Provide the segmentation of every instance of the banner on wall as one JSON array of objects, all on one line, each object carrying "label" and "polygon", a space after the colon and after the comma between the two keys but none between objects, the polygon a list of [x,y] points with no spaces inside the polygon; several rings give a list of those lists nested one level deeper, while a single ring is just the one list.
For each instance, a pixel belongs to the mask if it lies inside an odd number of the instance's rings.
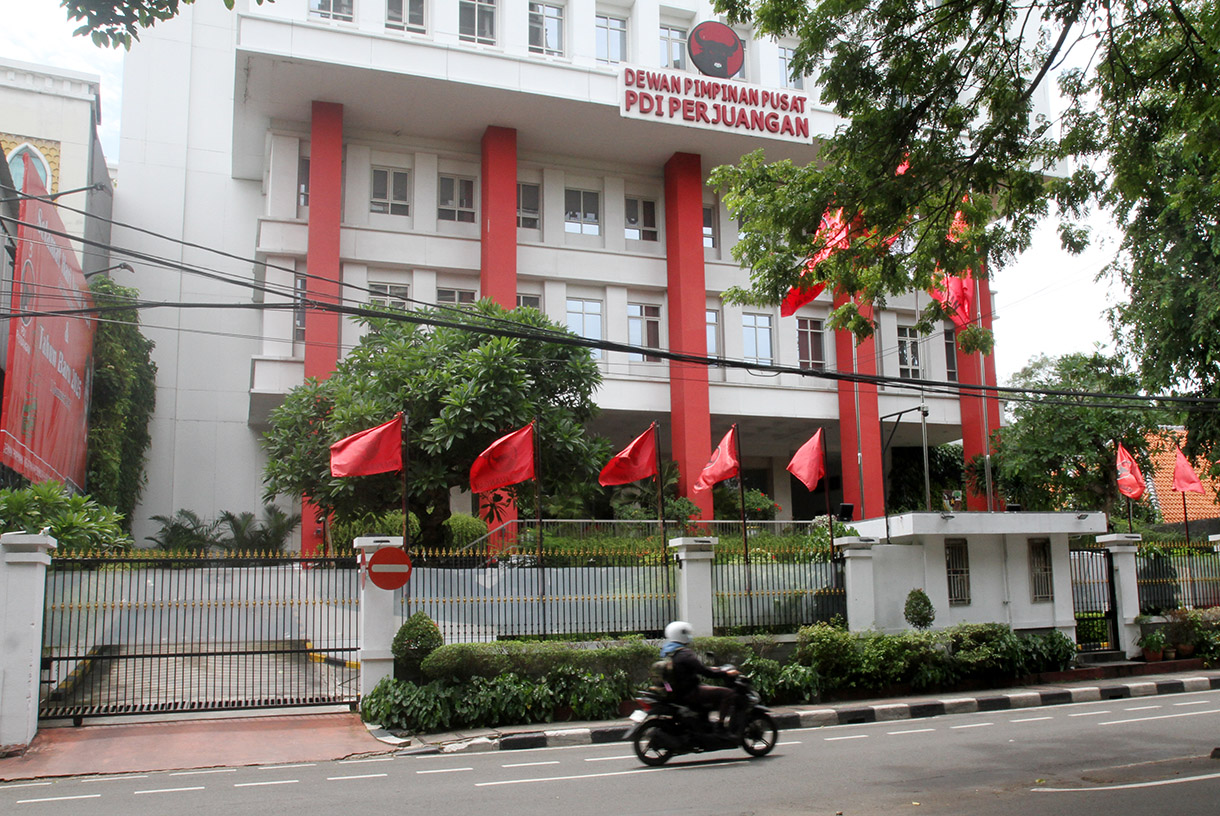
[{"label": "banner on wall", "polygon": [[29,155],[24,155],[23,199],[20,204],[12,299],[14,317],[8,319],[9,344],[3,396],[0,406],[0,462],[34,482],[55,480],[81,491],[85,485],[88,411],[92,379],[92,349],[95,318],[87,314],[48,314],[54,312],[92,308],[92,299],[74,251],[62,234],[65,229],[54,204],[28,196],[46,196],[46,191]]}]

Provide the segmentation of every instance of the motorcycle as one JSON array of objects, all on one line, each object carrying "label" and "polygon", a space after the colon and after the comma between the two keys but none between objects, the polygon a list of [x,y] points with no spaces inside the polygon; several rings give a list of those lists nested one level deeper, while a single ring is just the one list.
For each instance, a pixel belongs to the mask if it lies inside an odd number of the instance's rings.
[{"label": "motorcycle", "polygon": [[769,711],[762,705],[760,697],[747,675],[737,674],[731,677],[735,696],[727,728],[711,725],[705,713],[673,699],[664,685],[653,686],[636,699],[638,708],[631,716],[634,726],[626,737],[632,742],[635,755],[647,766],[660,766],[676,755],[741,748],[754,757],[765,756],[775,747],[778,729]]}]

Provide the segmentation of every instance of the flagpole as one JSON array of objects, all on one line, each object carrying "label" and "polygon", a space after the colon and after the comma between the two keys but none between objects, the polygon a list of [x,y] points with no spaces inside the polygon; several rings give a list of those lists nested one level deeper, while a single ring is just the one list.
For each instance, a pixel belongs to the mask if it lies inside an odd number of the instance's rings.
[{"label": "flagpole", "polygon": [[543,537],[541,500],[542,484],[540,476],[540,436],[538,430],[538,418],[536,414],[532,421],[533,427],[533,447],[536,494],[535,501],[536,534],[537,542],[537,566],[539,573],[539,590],[542,630],[541,634],[547,635],[545,568],[543,561]]},{"label": "flagpole", "polygon": [[409,442],[408,412],[405,408],[402,412],[402,431],[401,435],[402,445],[402,480],[403,496],[402,501],[403,523],[403,548],[405,552],[410,552],[411,544],[409,533],[409,509],[408,486]]},{"label": "flagpole", "polygon": [[1185,494],[1185,490],[1181,492],[1183,508],[1186,542],[1188,545],[1190,541],[1189,528],[1189,522],[1187,510],[1187,504]]},{"label": "flagpole", "polygon": [[1133,533],[1133,522],[1132,501],[1130,497],[1127,497],[1128,520],[1129,522],[1129,533]]},{"label": "flagpole", "polygon": [[[746,588],[749,618],[751,626],[755,625],[754,606],[754,601],[752,593],[752,579],[750,567],[750,559],[746,521],[746,510],[744,498],[744,481],[742,471],[742,462],[740,438],[740,430],[733,435],[736,446],[735,452],[738,465],[739,498],[744,560],[746,572]],[[737,430],[738,424],[734,423],[733,428]]]},{"label": "flagpole", "polygon": [[826,508],[830,546],[830,554],[832,558],[834,554],[834,539],[833,518],[831,514],[831,505],[829,489],[829,475],[826,465],[828,458],[825,433],[823,433],[822,440],[822,466],[823,472],[822,476]]}]

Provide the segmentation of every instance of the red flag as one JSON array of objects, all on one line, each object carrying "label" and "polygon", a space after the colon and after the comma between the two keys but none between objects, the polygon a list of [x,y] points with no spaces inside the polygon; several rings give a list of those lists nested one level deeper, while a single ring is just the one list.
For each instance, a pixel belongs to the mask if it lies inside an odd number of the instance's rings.
[{"label": "red flag", "polygon": [[343,438],[330,446],[330,469],[333,477],[343,477],[376,474],[402,470],[402,414],[398,413],[395,418],[383,424]]},{"label": "red flag", "polygon": [[654,422],[648,429],[612,458],[602,470],[599,476],[599,482],[602,486],[621,485],[656,475],[657,467],[656,426]]},{"label": "red flag", "polygon": [[470,469],[471,492],[482,493],[535,478],[534,447],[534,422],[526,426],[496,440],[476,458]]},{"label": "red flag", "polygon": [[1176,457],[1173,479],[1172,489],[1179,492],[1188,492],[1205,493],[1203,486],[1194,470],[1180,449],[1175,449]]},{"label": "red flag", "polygon": [[1120,442],[1117,452],[1117,479],[1118,489],[1121,494],[1133,500],[1138,500],[1144,495],[1146,488],[1145,481],[1136,461]]},{"label": "red flag", "polygon": [[694,492],[710,489],[713,485],[730,478],[739,475],[739,464],[737,446],[737,427],[735,423],[722,439],[693,486]]},{"label": "red flag", "polygon": [[[850,224],[843,219],[843,212],[841,208],[833,212],[828,209],[823,215],[815,239],[823,242],[823,247],[809,259],[801,273],[802,280],[818,264],[839,250],[850,246]],[[824,283],[809,285],[801,280],[798,285],[790,288],[781,305],[781,316],[791,316],[802,306],[816,298],[826,288]]]},{"label": "red flag", "polygon": [[933,299],[952,310],[950,316],[955,326],[959,329],[964,329],[970,325],[974,296],[974,282],[971,270],[967,269],[964,277],[959,277],[955,275],[943,275],[940,285],[928,290]]},{"label": "red flag", "polygon": [[823,454],[823,431],[821,428],[804,444],[797,451],[786,468],[806,486],[809,491],[813,491],[817,484],[825,474],[825,464]]}]

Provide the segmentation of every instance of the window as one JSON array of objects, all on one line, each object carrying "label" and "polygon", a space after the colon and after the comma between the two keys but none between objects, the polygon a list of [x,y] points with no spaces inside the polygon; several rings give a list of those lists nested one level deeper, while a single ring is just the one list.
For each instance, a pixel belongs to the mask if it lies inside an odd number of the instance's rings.
[{"label": "window", "polygon": [[741,65],[736,73],[729,78],[731,79],[745,81],[747,77],[746,76],[747,57],[746,52],[747,45],[745,39],[741,37],[742,49],[742,61]]},{"label": "window", "polygon": [[899,377],[917,379],[922,378],[919,343],[920,337],[916,329],[908,326],[898,326],[898,355]]},{"label": "window", "polygon": [[[574,333],[579,336],[594,340],[602,340],[602,302],[595,300],[568,298],[567,303],[567,327]],[[601,349],[594,348],[590,350],[595,359],[601,359]]]},{"label": "window", "polygon": [[944,337],[946,360],[946,379],[951,382],[958,382],[955,329],[947,324],[944,331]]},{"label": "window", "polygon": [[[660,306],[648,304],[628,304],[628,316],[629,342],[632,346],[656,349],[660,348]],[[657,362],[661,359],[656,356],[632,351],[628,356],[631,361]]]},{"label": "window", "polygon": [[687,32],[685,29],[666,25],[661,25],[660,30],[660,43],[661,67],[682,70],[686,69]]},{"label": "window", "polygon": [[354,0],[310,0],[310,14],[315,17],[350,22],[354,19],[353,12]]},{"label": "window", "polygon": [[540,185],[533,183],[517,183],[517,224],[518,228],[535,229],[540,229]]},{"label": "window", "polygon": [[476,292],[470,290],[466,290],[442,288],[437,288],[437,304],[474,304]]},{"label": "window", "polygon": [[306,336],[306,309],[305,302],[308,291],[308,280],[306,275],[297,273],[294,280],[293,339],[294,343],[304,343]]},{"label": "window", "polygon": [[530,2],[528,6],[529,50],[534,53],[538,53],[550,56],[562,56],[564,52],[563,39],[564,22],[563,18],[564,10],[563,6],[551,4]]},{"label": "window", "polygon": [[656,201],[631,197],[627,197],[625,202],[626,218],[625,237],[630,240],[657,241],[659,233],[657,228],[656,209]]},{"label": "window", "polygon": [[405,285],[369,282],[368,287],[369,294],[368,301],[370,305],[374,305],[402,310],[407,310],[409,306],[409,287]]},{"label": "window", "polygon": [[709,357],[720,357],[720,326],[719,311],[709,309],[705,311],[706,317],[707,353]]},{"label": "window", "polygon": [[463,41],[491,45],[495,45],[495,21],[496,5],[495,0],[459,0],[459,39]]},{"label": "window", "polygon": [[410,198],[409,171],[373,167],[370,206],[370,212],[406,216],[410,216]]},{"label": "window", "polygon": [[437,216],[439,220],[476,223],[476,214],[474,203],[474,179],[441,175],[439,179],[438,194],[438,212]]},{"label": "window", "polygon": [[541,295],[533,294],[528,294],[518,293],[516,297],[516,303],[517,307],[526,307],[535,309],[541,311],[542,305],[542,299]]},{"label": "window", "polygon": [[792,74],[792,62],[794,53],[794,49],[789,47],[780,46],[779,51],[782,80],[785,87],[791,88],[799,90],[803,90],[803,81],[804,77],[799,75],[794,78]]},{"label": "window", "polygon": [[1053,571],[1051,555],[1051,545],[1049,539],[1029,539],[1029,556],[1031,591],[1031,598],[1032,602],[1050,601],[1054,600],[1053,585]]},{"label": "window", "polygon": [[706,248],[715,248],[717,245],[717,207],[714,205],[705,205],[703,209],[703,246]]},{"label": "window", "polygon": [[945,545],[946,559],[946,569],[948,589],[949,606],[967,605],[971,604],[968,550],[966,539],[946,539]]},{"label": "window", "polygon": [[771,330],[771,316],[758,314],[743,313],[743,358],[748,362],[770,365],[773,361]]},{"label": "window", "polygon": [[300,157],[298,161],[298,175],[297,179],[298,195],[298,207],[309,207],[309,201],[310,160],[309,157]]},{"label": "window", "polygon": [[600,235],[600,192],[592,191],[565,189],[565,232],[589,235]]},{"label": "window", "polygon": [[387,6],[386,27],[394,30],[404,30],[416,32],[422,32],[426,31],[424,20],[424,0],[387,0]]},{"label": "window", "polygon": [[627,51],[627,23],[625,19],[599,15],[596,18],[596,53],[598,62],[609,64],[616,64],[625,60]]},{"label": "window", "polygon": [[820,319],[804,318],[797,318],[799,366],[803,370],[825,371],[825,364],[823,323]]}]

